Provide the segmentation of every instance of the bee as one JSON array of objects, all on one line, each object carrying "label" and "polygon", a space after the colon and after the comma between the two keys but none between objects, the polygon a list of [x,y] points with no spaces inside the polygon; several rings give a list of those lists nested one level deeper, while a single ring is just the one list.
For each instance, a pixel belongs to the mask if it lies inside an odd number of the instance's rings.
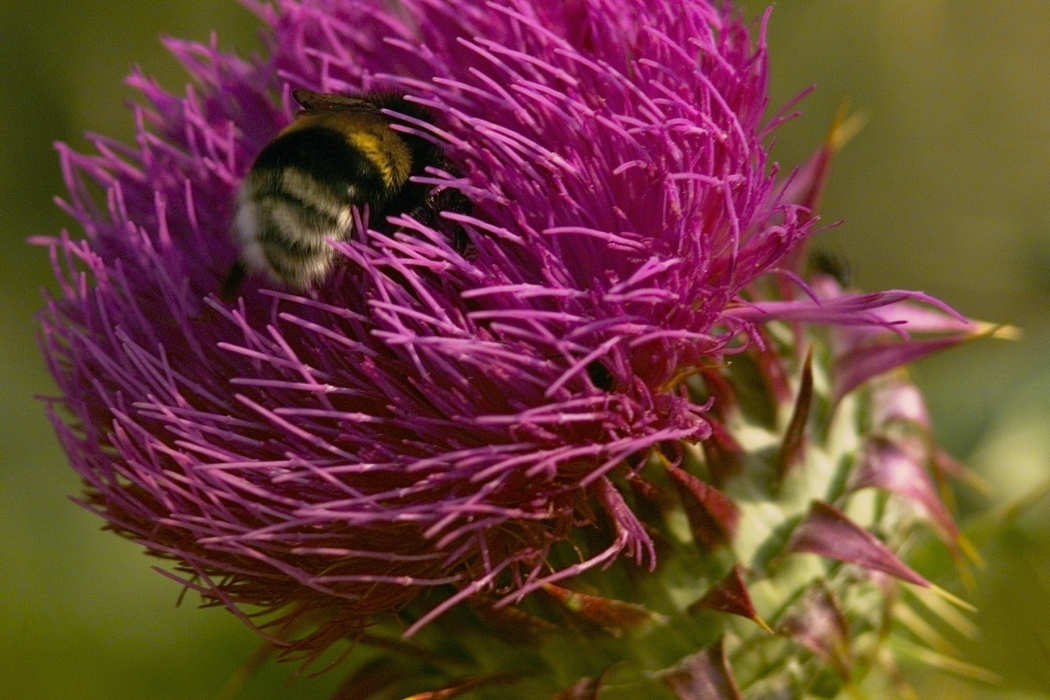
[{"label": "bee", "polygon": [[371,224],[382,227],[389,215],[410,214],[427,223],[434,222],[439,204],[430,186],[410,179],[423,173],[428,166],[446,166],[442,148],[424,138],[391,129],[391,119],[380,110],[387,109],[430,123],[433,118],[425,109],[391,93],[355,96],[295,90],[292,95],[302,108],[291,123],[261,150],[240,189],[234,227],[242,255],[223,283],[222,296],[230,299],[248,274],[259,272],[294,289],[304,290],[325,280],[337,255],[329,240],[348,240],[354,221],[354,208],[368,207]]}]

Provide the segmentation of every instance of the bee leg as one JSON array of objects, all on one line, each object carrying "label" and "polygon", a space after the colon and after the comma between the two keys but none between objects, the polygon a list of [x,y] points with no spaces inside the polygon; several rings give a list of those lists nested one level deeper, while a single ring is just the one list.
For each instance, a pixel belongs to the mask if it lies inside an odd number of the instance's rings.
[{"label": "bee leg", "polygon": [[219,295],[221,300],[225,302],[232,302],[236,297],[243,283],[247,276],[247,269],[242,260],[238,259],[231,267],[221,285]]},{"label": "bee leg", "polygon": [[[438,212],[444,211],[465,214],[469,214],[471,210],[471,203],[458,189],[448,188],[443,190],[435,196],[435,201],[431,207],[435,219],[439,218]],[[459,253],[469,259],[477,254],[467,233],[460,224],[452,221],[446,221],[453,248]]]}]

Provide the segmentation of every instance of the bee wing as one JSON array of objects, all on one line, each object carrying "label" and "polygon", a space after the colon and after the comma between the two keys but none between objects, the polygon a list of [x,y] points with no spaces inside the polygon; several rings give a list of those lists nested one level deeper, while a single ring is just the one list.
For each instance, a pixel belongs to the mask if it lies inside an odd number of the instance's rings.
[{"label": "bee wing", "polygon": [[292,91],[293,98],[303,107],[305,112],[330,111],[355,111],[376,112],[377,108],[374,104],[366,100],[346,95],[335,93],[319,93],[303,89],[297,89]]}]

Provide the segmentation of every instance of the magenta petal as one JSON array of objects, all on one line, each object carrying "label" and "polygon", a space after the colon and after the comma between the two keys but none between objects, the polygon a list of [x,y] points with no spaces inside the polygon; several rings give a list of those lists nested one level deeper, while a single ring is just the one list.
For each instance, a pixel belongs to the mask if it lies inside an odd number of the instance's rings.
[{"label": "magenta petal", "polygon": [[877,311],[892,306],[896,308],[902,302],[910,300],[941,304],[924,293],[901,290],[889,290],[881,292],[865,294],[845,294],[831,298],[757,302],[732,307],[726,310],[726,315],[752,323],[762,323],[775,320],[837,325],[891,327],[902,325],[902,321]]},{"label": "magenta petal", "polygon": [[704,650],[688,656],[681,660],[672,670],[662,677],[663,682],[671,689],[680,700],[740,700],[741,696],[727,659],[724,648],[724,641],[720,638],[717,642]]},{"label": "magenta petal", "polygon": [[929,475],[920,463],[902,447],[884,438],[873,438],[868,441],[864,448],[857,468],[853,473],[848,487],[850,491],[868,487],[873,487],[896,493],[921,505],[948,541],[953,541],[958,535],[958,530],[950,514],[940,498],[936,487]]},{"label": "magenta petal", "polygon": [[849,679],[851,663],[849,625],[840,607],[831,593],[821,584],[810,589],[777,627],[777,632],[793,640],[816,654],[829,664],[843,677]]},{"label": "magenta petal", "polygon": [[636,514],[632,511],[614,485],[607,479],[602,478],[598,484],[599,500],[604,506],[608,515],[613,520],[617,536],[616,540],[621,549],[634,558],[640,566],[647,556],[651,567],[655,566],[656,556],[654,543]]},{"label": "magenta petal", "polygon": [[915,341],[913,340],[890,342],[858,348],[839,358],[834,369],[834,396],[836,401],[869,379],[901,366],[911,363],[933,353],[960,343],[970,338],[970,335],[955,335],[946,337]]},{"label": "magenta petal", "polygon": [[809,512],[795,529],[786,548],[787,552],[808,552],[882,572],[921,586],[930,586],[929,582],[901,562],[889,548],[870,533],[852,521],[842,512],[830,505],[820,501],[813,501]]},{"label": "magenta petal", "polygon": [[900,378],[890,375],[872,387],[872,424],[880,428],[897,423],[905,423],[915,425],[927,431],[931,428],[930,417],[922,395],[918,388]]},{"label": "magenta petal", "polygon": [[983,324],[967,319],[948,307],[941,304],[935,307],[927,306],[920,306],[910,302],[900,302],[877,309],[872,313],[889,323],[902,326],[904,331],[911,333],[964,333],[972,335],[982,332]]}]

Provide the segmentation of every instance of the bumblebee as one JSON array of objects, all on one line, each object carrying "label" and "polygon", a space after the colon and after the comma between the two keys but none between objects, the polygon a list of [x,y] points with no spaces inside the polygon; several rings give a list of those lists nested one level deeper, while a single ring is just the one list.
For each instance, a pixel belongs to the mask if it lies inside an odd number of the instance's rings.
[{"label": "bumblebee", "polygon": [[440,147],[421,137],[391,129],[391,120],[380,110],[387,109],[427,122],[432,120],[429,112],[397,95],[381,94],[358,97],[296,90],[292,94],[302,108],[292,123],[280,132],[258,155],[239,191],[234,230],[242,253],[223,285],[222,296],[231,298],[247,274],[261,272],[291,287],[304,290],[325,280],[337,254],[327,240],[347,240],[353,227],[354,207],[368,207],[371,225],[382,228],[388,216],[406,213],[432,224],[438,207],[430,186],[411,181],[412,176],[422,175],[428,166],[444,167],[444,157]]}]

